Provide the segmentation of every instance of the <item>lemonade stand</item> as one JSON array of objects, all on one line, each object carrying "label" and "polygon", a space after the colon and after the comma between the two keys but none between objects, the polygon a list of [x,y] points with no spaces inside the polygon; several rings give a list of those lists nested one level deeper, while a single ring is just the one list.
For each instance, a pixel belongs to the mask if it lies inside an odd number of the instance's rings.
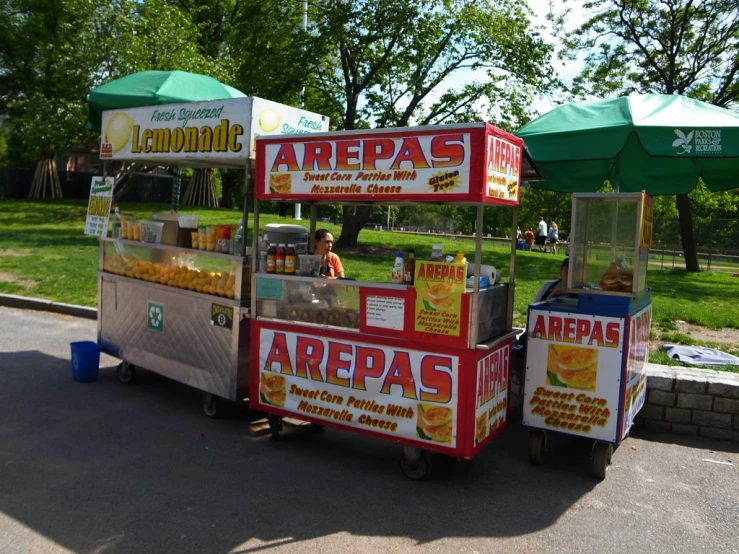
[{"label": "lemonade stand", "polygon": [[[249,302],[251,261],[244,244],[238,253],[229,254],[186,247],[177,241],[146,241],[147,237],[123,232],[125,237],[101,237],[98,278],[98,341],[103,351],[122,360],[118,368],[118,377],[124,384],[132,381],[138,366],[204,391],[203,408],[208,416],[218,416],[222,399],[242,400],[249,394],[250,312]],[[304,133],[328,129],[328,120],[323,116],[253,97],[246,97],[205,102],[170,104],[103,111],[100,155],[103,160],[134,161],[150,164],[198,167],[240,168],[245,169],[244,229],[249,228],[246,201],[249,195],[250,163],[254,153],[254,139],[261,134]]]},{"label": "lemonade stand", "polygon": [[482,257],[483,206],[492,204],[512,207],[514,229],[525,153],[521,140],[489,124],[472,124],[355,131],[257,139],[254,229],[258,228],[259,200],[295,201],[311,205],[311,237],[315,230],[315,206],[324,203],[359,204],[436,203],[477,206],[475,255],[471,264],[416,259],[413,284],[391,284],[389,258],[387,283],[320,278],[309,263],[293,275],[256,272],[253,276],[251,336],[251,407],[269,413],[273,438],[278,438],[285,415],[402,444],[402,470],[411,479],[423,479],[431,470],[431,451],[471,459],[506,427],[512,340],[512,322],[516,243],[512,243],[509,283],[497,283],[493,272],[485,273]]}]

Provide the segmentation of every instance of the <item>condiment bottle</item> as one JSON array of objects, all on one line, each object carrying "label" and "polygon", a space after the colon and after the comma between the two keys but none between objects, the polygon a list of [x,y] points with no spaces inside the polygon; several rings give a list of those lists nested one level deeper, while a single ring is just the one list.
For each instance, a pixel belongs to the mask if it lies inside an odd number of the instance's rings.
[{"label": "condiment bottle", "polygon": [[119,207],[116,207],[114,211],[114,216],[112,220],[112,238],[122,238],[121,233],[122,226],[121,225],[121,220],[120,216]]},{"label": "condiment bottle", "polygon": [[276,251],[276,273],[285,273],[285,267],[286,249],[284,243],[279,243],[278,247]]},{"label": "condiment bottle", "polygon": [[276,273],[276,257],[277,249],[275,243],[270,243],[269,247],[267,251],[266,272],[269,273]]},{"label": "condiment bottle", "polygon": [[454,259],[454,263],[465,263],[466,259],[463,251],[459,250],[456,255]]},{"label": "condiment bottle", "polygon": [[432,246],[432,251],[428,261],[444,261],[442,245],[436,244]]},{"label": "condiment bottle", "polygon": [[403,269],[404,271],[403,255],[401,252],[397,252],[392,272],[392,282],[394,283],[403,284]]},{"label": "condiment bottle", "polygon": [[294,244],[290,243],[287,246],[285,257],[285,265],[284,270],[285,274],[296,274],[296,254]]},{"label": "condiment bottle", "polygon": [[408,254],[408,259],[405,265],[404,276],[404,284],[413,286],[414,282],[415,266],[414,250],[410,250]]}]

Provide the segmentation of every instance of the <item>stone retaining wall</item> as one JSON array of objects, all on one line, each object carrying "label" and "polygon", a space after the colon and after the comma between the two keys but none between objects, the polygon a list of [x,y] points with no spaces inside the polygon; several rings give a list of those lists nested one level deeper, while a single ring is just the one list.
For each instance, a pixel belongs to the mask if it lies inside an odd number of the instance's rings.
[{"label": "stone retaining wall", "polygon": [[635,424],[652,430],[690,435],[698,435],[712,438],[739,442],[739,374],[722,372],[705,369],[697,369],[647,364],[647,397],[646,402],[636,419]]}]

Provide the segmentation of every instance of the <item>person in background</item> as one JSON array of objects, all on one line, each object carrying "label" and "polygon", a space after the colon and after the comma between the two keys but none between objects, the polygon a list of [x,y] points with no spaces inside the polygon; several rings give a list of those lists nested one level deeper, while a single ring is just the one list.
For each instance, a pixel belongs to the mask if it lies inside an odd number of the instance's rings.
[{"label": "person in background", "polygon": [[542,215],[539,218],[538,228],[539,232],[536,238],[536,244],[538,247],[540,252],[545,252],[546,250],[547,230],[547,226]]},{"label": "person in background", "polygon": [[321,256],[319,276],[330,279],[344,278],[344,269],[338,255],[332,252],[333,242],[333,236],[327,229],[318,229],[315,234],[315,246],[314,253]]},{"label": "person in background", "polygon": [[520,228],[520,227],[517,226],[516,235],[517,240],[521,240],[522,236],[522,232]]},{"label": "person in background", "polygon": [[547,234],[550,249],[550,253],[555,254],[557,253],[558,231],[558,227],[556,223],[552,221],[548,230],[548,236]]},{"label": "person in background", "polygon": [[528,228],[526,232],[524,233],[525,241],[524,250],[528,250],[529,251],[531,250],[535,240],[535,236],[531,228]]}]

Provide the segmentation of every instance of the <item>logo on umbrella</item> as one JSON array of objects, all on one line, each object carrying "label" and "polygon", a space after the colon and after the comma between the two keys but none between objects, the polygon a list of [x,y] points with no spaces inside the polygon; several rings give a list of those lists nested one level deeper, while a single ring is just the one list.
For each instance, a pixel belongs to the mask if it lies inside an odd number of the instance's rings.
[{"label": "logo on umbrella", "polygon": [[675,129],[674,131],[678,138],[673,141],[672,146],[675,147],[681,147],[682,149],[678,151],[678,155],[679,154],[691,153],[693,147],[690,143],[692,140],[694,135],[694,131],[692,131],[686,136],[680,129]]}]

